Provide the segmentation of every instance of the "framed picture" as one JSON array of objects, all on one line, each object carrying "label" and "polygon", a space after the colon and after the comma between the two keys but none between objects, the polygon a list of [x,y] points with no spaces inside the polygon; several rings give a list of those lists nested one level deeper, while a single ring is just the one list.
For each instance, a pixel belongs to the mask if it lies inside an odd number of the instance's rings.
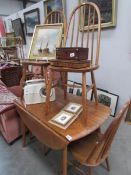
[{"label": "framed picture", "polygon": [[26,44],[25,36],[23,26],[21,19],[22,18],[18,18],[12,21],[12,26],[16,37],[21,37],[23,41],[23,44]]},{"label": "framed picture", "polygon": [[48,61],[50,59],[55,59],[56,51],[56,47],[60,47],[62,38],[63,24],[45,24],[43,25],[36,25],[35,28],[30,49],[28,57],[30,59],[43,59]]},{"label": "framed picture", "polygon": [[[111,116],[115,117],[117,107],[118,103],[119,96],[115,94],[109,92],[105,90],[97,88],[98,102],[103,104],[111,108]],[[91,99],[95,100],[94,99],[94,96],[92,91],[92,95]]]},{"label": "framed picture", "polygon": [[39,9],[37,8],[35,9],[34,9],[30,11],[24,13],[25,28],[26,32],[27,35],[32,36],[32,35],[34,31],[35,25],[41,24],[40,23],[40,18]]},{"label": "framed picture", "polygon": [[73,103],[71,102],[65,106],[64,110],[71,113],[75,114],[79,112],[82,108],[82,105],[77,103]]},{"label": "framed picture", "polygon": [[[116,0],[80,0],[80,3],[88,2],[92,2],[96,4],[97,4],[98,8],[99,7],[101,14],[101,27],[103,28],[112,27],[116,26]],[[87,18],[85,18],[85,31],[87,28],[87,22],[88,24]],[[98,23],[96,18],[95,22],[96,20],[96,24]],[[91,13],[93,13],[92,11]]]},{"label": "framed picture", "polygon": [[67,88],[67,92],[73,94],[74,86],[74,82],[70,80],[68,80],[67,84],[68,84]]},{"label": "framed picture", "polygon": [[126,122],[131,125],[131,101],[130,99],[130,104],[126,115],[125,122]]},{"label": "framed picture", "polygon": [[6,46],[15,46],[16,44],[15,40],[14,36],[15,38],[15,33],[13,32],[9,32],[11,33],[6,33],[6,38],[7,36],[6,41]]},{"label": "framed picture", "polygon": [[45,17],[51,12],[55,10],[63,11],[65,15],[66,7],[66,0],[45,0],[44,3],[44,9]]},{"label": "framed picture", "polygon": [[75,121],[76,118],[80,116],[78,115],[82,112],[83,108],[82,110],[82,105],[77,103],[69,102],[71,103],[69,103],[57,114],[50,120],[49,119],[49,123],[53,124],[63,129],[65,129],[74,121]]},{"label": "framed picture", "polygon": [[7,32],[9,33],[13,32],[12,19],[8,19],[5,21],[6,31]]},{"label": "framed picture", "polygon": [[78,96],[82,96],[82,84],[80,83],[74,82],[74,87],[73,94]]}]

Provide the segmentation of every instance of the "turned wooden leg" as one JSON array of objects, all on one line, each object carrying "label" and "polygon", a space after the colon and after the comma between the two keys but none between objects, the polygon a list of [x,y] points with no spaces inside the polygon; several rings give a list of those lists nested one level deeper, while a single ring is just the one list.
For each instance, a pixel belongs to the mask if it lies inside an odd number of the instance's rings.
[{"label": "turned wooden leg", "polygon": [[110,171],[110,167],[108,158],[104,161],[106,161],[107,170]]},{"label": "turned wooden leg", "polygon": [[20,88],[22,89],[22,93],[20,98],[22,99],[20,100],[23,100],[23,96],[24,92],[23,91],[23,86],[26,79],[26,71],[28,67],[29,66],[25,65],[23,66],[22,77],[20,81]]},{"label": "turned wooden leg", "polygon": [[52,73],[51,71],[47,81],[48,83],[46,85],[46,92],[47,90],[46,99],[46,111],[47,115],[49,111],[50,100],[50,96],[52,85]]},{"label": "turned wooden leg", "polygon": [[62,173],[63,175],[67,175],[67,146],[63,151],[63,155],[62,168]]},{"label": "turned wooden leg", "polygon": [[86,121],[86,114],[87,102],[87,98],[86,94],[87,96],[86,90],[87,92],[86,85],[86,72],[85,72],[83,73],[82,74],[82,102],[83,110],[84,124]]},{"label": "turned wooden leg", "polygon": [[91,76],[93,87],[93,91],[95,99],[96,104],[98,104],[97,90],[96,85],[94,73],[95,72],[91,71]]},{"label": "turned wooden leg", "polygon": [[92,168],[90,167],[88,167],[88,174],[86,175],[92,175]]},{"label": "turned wooden leg", "polygon": [[26,129],[25,125],[21,119],[22,134],[22,146],[25,147],[26,145]]},{"label": "turned wooden leg", "polygon": [[64,72],[64,99],[66,99],[67,95],[67,85],[68,73],[66,72]]}]

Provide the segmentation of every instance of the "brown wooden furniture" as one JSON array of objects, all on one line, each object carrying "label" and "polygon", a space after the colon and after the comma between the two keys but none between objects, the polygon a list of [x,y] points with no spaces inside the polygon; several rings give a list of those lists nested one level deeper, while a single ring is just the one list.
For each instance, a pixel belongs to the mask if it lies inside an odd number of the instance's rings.
[{"label": "brown wooden furniture", "polygon": [[63,12],[58,10],[55,10],[51,12],[46,16],[45,21],[44,23],[47,24],[52,24],[63,23],[64,28],[63,32],[65,33],[66,31],[67,23],[66,22],[66,18]]},{"label": "brown wooden furniture", "polygon": [[[86,124],[83,124],[82,118],[82,114],[65,130],[62,129],[48,122],[51,118],[52,118],[71,100],[77,103],[81,103],[81,99],[80,97],[67,94],[67,98],[66,101],[62,98],[64,94],[62,90],[56,88],[56,101],[52,102],[51,103],[50,113],[47,116],[46,111],[46,103],[37,104],[33,105],[27,105],[25,106],[23,102],[19,100],[20,101],[15,101],[16,108],[18,112],[20,115],[23,125],[23,146],[25,146],[25,126],[31,131],[33,135],[37,137],[39,141],[51,148],[57,150],[63,150],[63,158],[62,163],[63,175],[67,175],[67,148],[70,142],[77,140],[83,137],[88,135],[100,127],[106,120],[110,114],[111,110],[107,107],[101,104],[96,105],[94,102],[88,102],[86,109],[87,113],[86,120]],[[70,137],[70,139],[67,138]]]},{"label": "brown wooden furniture", "polygon": [[13,66],[11,67],[6,67],[0,70],[0,78],[4,83],[7,87],[9,87],[19,85],[20,80],[22,76],[22,66]]},{"label": "brown wooden furniture", "polygon": [[[21,88],[23,88],[24,83],[26,80],[27,74],[28,76],[27,69],[28,71],[28,66],[31,66],[29,65],[34,66],[40,66],[41,68],[41,75],[46,78],[44,79],[46,79],[47,72],[47,68],[49,64],[49,62],[45,61],[39,61],[31,60],[25,59],[27,60],[23,60],[21,63],[23,67],[23,72],[22,77],[20,83]],[[32,77],[32,74],[31,75]]]},{"label": "brown wooden furniture", "polygon": [[[107,169],[110,170],[108,159],[109,153],[111,146],[113,140],[119,126],[123,118],[126,111],[129,106],[129,102],[123,106],[123,107],[111,123],[104,134],[98,133],[99,132],[94,132],[88,136],[76,141],[70,145],[70,151],[77,163],[75,161],[75,165],[78,170],[84,174],[84,173],[85,172],[80,169],[80,165],[84,165],[88,167],[88,171],[88,175],[91,175],[91,168],[99,165],[106,161]],[[86,175],[87,173],[87,172],[85,173]]]},{"label": "brown wooden furniture", "polygon": [[[75,68],[55,66],[51,65],[50,68],[53,72],[54,71],[64,72],[66,76],[65,75],[64,84],[65,97],[66,99],[67,87],[68,72],[78,73],[82,73],[82,95],[83,113],[83,117],[86,122],[86,109],[87,99],[86,95],[87,91],[86,82],[86,73],[89,72],[91,73],[92,86],[89,88],[93,88],[94,96],[95,96],[96,104],[98,103],[97,97],[96,84],[95,80],[94,71],[95,70],[99,68],[99,59],[100,41],[101,23],[101,19],[100,12],[98,8],[94,3],[88,2],[80,5],[75,8],[72,13],[70,17],[65,38],[65,46],[76,47],[85,47],[89,48],[89,51],[88,56],[91,63],[89,66],[82,68],[79,67]],[[47,100],[47,114],[49,111],[49,95],[51,90],[52,82],[52,75],[51,75],[48,83]],[[85,33],[84,29],[85,19],[87,22],[88,29]]]},{"label": "brown wooden furniture", "polygon": [[[5,58],[5,59],[9,61],[9,60],[16,61],[18,62],[19,60],[24,58],[23,46],[22,39],[21,37],[4,37],[0,38],[0,49],[3,50],[3,54]],[[6,43],[6,46],[2,46],[3,39]]]},{"label": "brown wooden furniture", "polygon": [[130,125],[131,125],[131,100],[130,98],[130,103],[129,108],[126,115],[125,122]]}]

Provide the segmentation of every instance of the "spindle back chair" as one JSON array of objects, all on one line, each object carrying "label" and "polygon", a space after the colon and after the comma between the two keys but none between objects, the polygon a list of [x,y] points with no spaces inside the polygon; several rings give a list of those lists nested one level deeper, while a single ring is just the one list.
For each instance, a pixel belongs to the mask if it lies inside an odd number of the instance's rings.
[{"label": "spindle back chair", "polygon": [[55,10],[51,12],[46,16],[44,24],[52,24],[63,23],[64,32],[66,32],[66,24],[67,26],[66,22],[66,18],[63,12],[59,10]]},{"label": "spindle back chair", "polygon": [[[67,93],[67,88],[68,72],[81,73],[82,73],[82,95],[83,115],[85,119],[86,117],[86,113],[87,95],[87,91],[89,91],[92,87],[94,94],[96,104],[98,103],[96,85],[95,79],[94,72],[98,67],[99,69],[99,59],[100,43],[101,23],[101,17],[99,9],[96,4],[89,2],[78,5],[75,9],[74,9],[70,16],[66,34],[65,35],[64,46],[69,47],[82,47],[89,48],[89,53],[88,58],[90,61],[90,65],[82,68],[75,68],[55,66],[54,65],[50,66],[50,69],[53,70],[66,73],[65,75],[64,84],[64,96],[66,99]],[[90,71],[91,75],[92,85],[87,90],[86,83],[86,73]],[[50,79],[48,87],[47,100],[46,99],[47,105],[47,113],[49,110],[49,100],[48,93],[50,94],[52,83],[51,76]],[[87,25],[87,29],[85,32],[85,25]]]},{"label": "spindle back chair", "polygon": [[[124,115],[127,110],[129,107],[129,102],[127,102],[121,109],[109,126],[104,134],[103,134],[96,132],[95,132],[88,136],[80,140],[75,142],[70,145],[70,151],[76,160],[81,164],[88,166],[89,170],[88,175],[91,175],[91,167],[97,166],[106,161],[108,171],[110,169],[109,166],[108,158],[110,149],[111,149],[111,145],[115,136],[116,133],[119,127],[121,122],[125,115]],[[79,170],[78,166],[77,169]],[[81,172],[81,169],[80,170]]]},{"label": "spindle back chair", "polygon": [[76,7],[71,14],[69,21],[68,27],[67,28],[67,32],[65,38],[65,45],[71,47],[82,47],[89,48],[89,59],[90,59],[92,64],[97,66],[99,65],[99,60],[100,42],[101,24],[101,19],[100,12],[96,4],[89,2],[88,3],[84,3]]}]

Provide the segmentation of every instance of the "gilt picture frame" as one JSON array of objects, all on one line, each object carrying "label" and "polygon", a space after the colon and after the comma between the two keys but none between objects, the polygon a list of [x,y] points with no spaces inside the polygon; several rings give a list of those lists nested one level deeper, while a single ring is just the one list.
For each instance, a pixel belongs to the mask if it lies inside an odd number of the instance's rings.
[{"label": "gilt picture frame", "polygon": [[61,11],[65,12],[63,13],[66,14],[66,0],[45,0],[44,3],[44,11],[45,17],[51,12],[55,10]]},{"label": "gilt picture frame", "polygon": [[28,56],[29,59],[42,60],[40,59],[45,60],[47,61],[51,59],[55,59],[56,55],[56,47],[60,47],[62,39],[63,24],[44,24],[42,25],[36,25],[35,28],[33,35],[31,44]]},{"label": "gilt picture frame", "polygon": [[24,17],[25,25],[26,35],[31,36],[32,36],[34,31],[35,25],[39,25],[40,23],[40,15],[39,8],[38,8],[31,10],[24,13]]},{"label": "gilt picture frame", "polygon": [[[106,28],[115,27],[116,25],[116,13],[117,7],[116,9],[117,1],[118,0],[79,0],[80,3],[92,2],[96,4],[99,7],[101,15],[101,28]],[[85,23],[84,21],[85,25],[84,30],[87,30],[88,27],[86,26],[87,22],[86,21],[86,17],[85,19]],[[97,24],[97,22],[95,23]],[[96,26],[97,29],[97,25]]]}]

